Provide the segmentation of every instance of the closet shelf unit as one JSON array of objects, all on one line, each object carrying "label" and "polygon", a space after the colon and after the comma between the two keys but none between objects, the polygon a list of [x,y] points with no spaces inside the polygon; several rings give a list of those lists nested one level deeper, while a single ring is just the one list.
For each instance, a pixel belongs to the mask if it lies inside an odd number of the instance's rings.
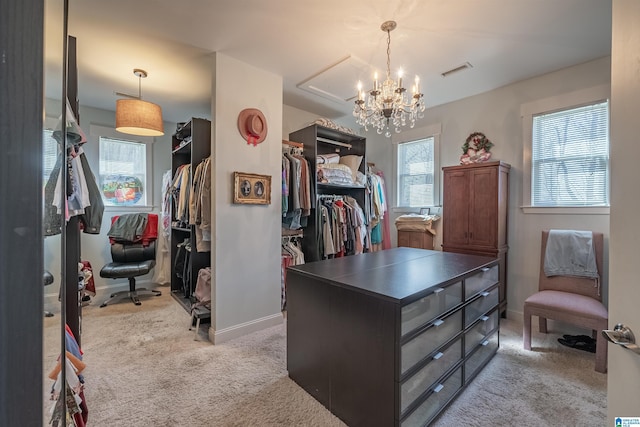
[{"label": "closet shelf unit", "polygon": [[[303,143],[303,152],[313,171],[311,179],[312,192],[316,195],[316,204],[321,195],[340,195],[353,197],[364,210],[366,200],[366,187],[359,185],[338,185],[318,182],[316,172],[317,156],[336,153],[341,156],[352,155],[363,156],[359,168],[360,173],[366,174],[366,138],[315,124],[309,126],[289,134],[289,139]],[[304,229],[304,236],[302,240],[302,247],[306,262],[317,261],[322,259],[318,244],[319,229],[320,225],[317,216],[317,209],[313,208],[308,220],[308,224]]]},{"label": "closet shelf unit", "polygon": [[[210,252],[196,252],[195,224],[180,223],[177,213],[176,199],[172,196],[171,217],[171,234],[170,238],[171,256],[171,294],[189,313],[193,301],[193,292],[195,288],[199,270],[211,265],[211,259]],[[190,165],[189,180],[189,186],[192,185],[194,172],[199,163],[209,156],[211,151],[211,123],[208,119],[192,118],[176,131],[172,138],[172,177],[175,177],[176,172],[181,165]],[[190,248],[190,252],[184,263],[184,267],[175,264],[178,257],[181,245],[188,242]]]}]

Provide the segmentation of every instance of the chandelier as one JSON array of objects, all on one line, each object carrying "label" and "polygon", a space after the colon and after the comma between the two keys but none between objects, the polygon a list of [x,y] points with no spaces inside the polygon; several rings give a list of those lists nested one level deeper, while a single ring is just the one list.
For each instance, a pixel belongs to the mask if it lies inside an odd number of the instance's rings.
[{"label": "chandelier", "polygon": [[412,89],[412,95],[408,94],[406,89],[402,85],[402,70],[399,71],[397,80],[391,79],[390,64],[390,32],[395,29],[397,25],[395,21],[386,21],[380,26],[381,30],[387,32],[387,67],[386,78],[380,85],[376,71],[374,77],[373,88],[366,93],[362,88],[362,83],[358,81],[358,98],[355,102],[353,114],[356,119],[357,124],[364,126],[366,132],[369,126],[377,129],[378,134],[385,132],[386,137],[391,137],[391,128],[393,127],[396,133],[400,133],[400,128],[408,123],[410,128],[414,127],[417,118],[422,118],[425,110],[423,95],[420,91],[418,75],[415,79],[415,83]]}]

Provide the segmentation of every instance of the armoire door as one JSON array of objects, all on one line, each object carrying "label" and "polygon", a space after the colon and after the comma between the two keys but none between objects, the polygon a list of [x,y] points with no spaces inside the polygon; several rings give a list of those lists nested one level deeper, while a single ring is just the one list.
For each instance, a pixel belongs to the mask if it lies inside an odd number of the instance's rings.
[{"label": "armoire door", "polygon": [[443,197],[444,215],[446,219],[443,223],[443,244],[446,246],[467,245],[469,240],[469,205],[471,201],[469,195],[469,171],[446,171],[445,174],[443,187],[444,193]]},{"label": "armoire door", "polygon": [[497,168],[493,167],[477,168],[469,171],[470,186],[469,197],[469,246],[495,248],[497,245],[497,200],[498,196],[497,185]]}]

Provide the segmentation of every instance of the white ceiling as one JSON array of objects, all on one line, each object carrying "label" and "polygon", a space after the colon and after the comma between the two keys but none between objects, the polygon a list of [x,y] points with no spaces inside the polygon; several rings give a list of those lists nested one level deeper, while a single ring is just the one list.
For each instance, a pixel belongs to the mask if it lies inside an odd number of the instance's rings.
[{"label": "white ceiling", "polygon": [[[354,102],[330,99],[297,86],[344,59],[349,58],[325,84],[351,84],[354,92],[358,78],[367,87],[371,81],[370,69],[377,69],[382,76],[386,69],[386,33],[380,30],[381,22],[394,19],[399,26],[391,33],[391,70],[394,74],[401,66],[410,82],[415,74],[419,75],[427,106],[434,106],[490,90],[520,80],[609,55],[611,46],[611,0],[200,0],[69,0],[69,33],[78,39],[79,98],[82,105],[114,110],[117,91],[137,95],[138,79],[133,73],[134,68],[144,68],[150,76],[142,81],[142,98],[162,105],[165,120],[177,122],[192,116],[210,117],[211,58],[213,52],[219,52],[282,76],[285,104],[334,119],[351,113]],[[63,0],[46,0],[46,96],[60,99]],[[467,62],[474,67],[444,78],[440,74]]]}]

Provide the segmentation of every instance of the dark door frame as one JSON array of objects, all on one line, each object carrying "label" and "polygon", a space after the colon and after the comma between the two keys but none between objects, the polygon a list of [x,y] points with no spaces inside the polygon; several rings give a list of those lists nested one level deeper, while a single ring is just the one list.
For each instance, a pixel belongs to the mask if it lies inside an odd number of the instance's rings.
[{"label": "dark door frame", "polygon": [[44,20],[44,0],[0,0],[0,104],[0,204],[0,426],[19,425],[37,426],[43,424],[43,264],[42,199],[43,186],[42,171]]}]

